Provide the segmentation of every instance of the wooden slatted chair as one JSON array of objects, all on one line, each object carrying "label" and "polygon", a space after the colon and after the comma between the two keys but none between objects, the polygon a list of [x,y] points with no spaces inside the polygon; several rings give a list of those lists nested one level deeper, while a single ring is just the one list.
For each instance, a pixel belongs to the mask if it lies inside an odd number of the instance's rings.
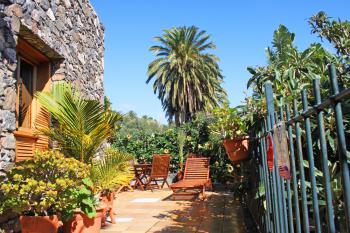
[{"label": "wooden slatted chair", "polygon": [[[213,191],[213,184],[211,178],[209,178],[208,182],[206,184],[206,190],[210,190]],[[202,155],[198,155],[193,153],[189,153],[187,158],[200,158],[204,157]]]},{"label": "wooden slatted chair", "polygon": [[[164,155],[153,155],[152,167],[150,175],[147,177],[147,181],[145,185],[147,190],[148,187],[150,187],[152,191],[152,185],[157,185],[158,187],[159,188],[163,188],[166,183],[169,188],[169,185],[167,181],[169,171],[170,163],[170,155],[166,154]],[[158,185],[158,181],[162,182],[161,186]]]},{"label": "wooden slatted chair", "polygon": [[170,187],[173,191],[173,200],[177,196],[188,195],[201,194],[202,198],[205,199],[205,189],[210,181],[209,174],[209,158],[197,157],[190,157],[192,158],[187,158],[186,163],[183,180],[182,180],[171,185]]}]

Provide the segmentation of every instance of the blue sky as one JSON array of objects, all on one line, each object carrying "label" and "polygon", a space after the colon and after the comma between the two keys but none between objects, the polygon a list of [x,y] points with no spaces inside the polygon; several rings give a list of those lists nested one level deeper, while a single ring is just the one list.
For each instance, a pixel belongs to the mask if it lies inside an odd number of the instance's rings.
[{"label": "blue sky", "polygon": [[90,0],[106,29],[105,34],[105,76],[104,82],[106,95],[110,97],[114,109],[125,113],[131,109],[141,116],[146,115],[151,116],[165,124],[166,120],[160,102],[153,93],[152,86],[145,83],[147,68],[154,56],[148,49],[156,43],[152,38],[162,34],[162,30],[176,26],[194,25],[211,34],[212,41],[217,45],[217,49],[211,52],[220,58],[220,67],[225,78],[224,87],[228,94],[229,100],[232,106],[238,105],[243,99],[249,74],[246,70],[247,66],[261,65],[266,63],[265,48],[271,44],[273,31],[281,24],[286,25],[290,31],[296,33],[296,45],[301,49],[305,49],[310,43],[320,41],[311,31],[306,19],[322,9],[331,17],[350,20],[350,0],[319,0],[309,1],[305,0],[283,1],[260,0],[250,1],[217,0],[213,1],[205,0],[176,0],[170,1],[162,0]]}]

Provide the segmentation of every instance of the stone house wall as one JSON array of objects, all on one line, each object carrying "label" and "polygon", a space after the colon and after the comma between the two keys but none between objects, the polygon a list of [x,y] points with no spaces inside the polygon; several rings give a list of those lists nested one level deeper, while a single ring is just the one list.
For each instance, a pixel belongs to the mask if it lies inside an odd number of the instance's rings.
[{"label": "stone house wall", "polygon": [[14,158],[15,141],[12,133],[15,129],[16,85],[16,81],[14,75],[17,63],[16,52],[16,45],[18,37],[24,38],[41,51],[52,60],[52,81],[63,80],[67,80],[72,82],[81,88],[82,92],[89,98],[98,99],[102,99],[104,94],[103,83],[104,29],[100,22],[98,17],[88,0],[0,0],[0,105],[0,139],[1,145],[0,170],[7,170]]},{"label": "stone house wall", "polygon": [[51,60],[51,81],[65,80],[73,82],[89,98],[102,100],[104,93],[103,83],[104,55],[104,28],[88,0],[0,0],[0,175],[7,171],[13,166],[15,159],[15,150],[16,144],[13,132],[16,130],[16,84],[15,73],[17,66],[17,58],[16,47],[18,38],[23,38]]}]

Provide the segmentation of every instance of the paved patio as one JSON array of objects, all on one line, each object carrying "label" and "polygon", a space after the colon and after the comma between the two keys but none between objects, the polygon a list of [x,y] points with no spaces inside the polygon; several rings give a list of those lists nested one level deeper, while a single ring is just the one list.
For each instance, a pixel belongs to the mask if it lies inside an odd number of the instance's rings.
[{"label": "paved patio", "polygon": [[229,194],[222,192],[207,192],[207,200],[203,201],[199,200],[193,201],[172,201],[170,198],[172,192],[167,189],[162,190],[144,191],[123,192],[117,195],[115,203],[116,220],[116,224],[109,223],[102,229],[101,233],[118,233],[122,232],[133,233],[179,233],[184,232],[189,233],[194,232],[203,233],[207,232],[214,233],[246,233],[250,232],[245,228],[244,212],[237,201]]}]

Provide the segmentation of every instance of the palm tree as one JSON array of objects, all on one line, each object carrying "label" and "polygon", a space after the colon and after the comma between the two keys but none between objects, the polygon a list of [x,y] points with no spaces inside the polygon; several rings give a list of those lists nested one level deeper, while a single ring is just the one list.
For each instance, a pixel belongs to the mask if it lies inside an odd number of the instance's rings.
[{"label": "palm tree", "polygon": [[57,142],[60,150],[67,156],[73,157],[81,161],[90,163],[100,147],[106,140],[112,136],[117,123],[121,120],[120,114],[109,110],[105,110],[103,104],[95,100],[90,100],[84,99],[78,91],[74,91],[72,85],[63,82],[54,84],[51,92],[37,92],[36,97],[44,109],[50,113],[54,121],[54,127],[41,129],[36,133],[42,134]]},{"label": "palm tree", "polygon": [[177,125],[190,121],[196,113],[201,111],[208,112],[222,103],[226,100],[226,93],[221,86],[223,79],[218,63],[219,59],[215,55],[204,52],[208,49],[213,49],[217,47],[211,42],[208,42],[210,36],[205,31],[201,31],[195,26],[188,27],[175,27],[168,30],[164,30],[164,34],[160,37],[155,37],[155,40],[159,41],[161,45],[152,46],[150,49],[157,57],[154,61],[149,64],[147,84],[154,78],[153,88],[155,95],[157,92],[169,122],[175,121]]}]

